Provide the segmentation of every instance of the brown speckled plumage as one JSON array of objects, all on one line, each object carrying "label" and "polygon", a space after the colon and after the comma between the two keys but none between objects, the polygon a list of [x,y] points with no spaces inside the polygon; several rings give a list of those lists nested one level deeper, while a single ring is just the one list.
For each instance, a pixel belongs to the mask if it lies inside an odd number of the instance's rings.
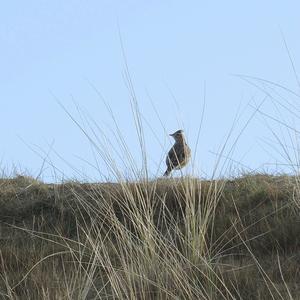
[{"label": "brown speckled plumage", "polygon": [[164,172],[164,176],[168,176],[174,168],[175,169],[180,169],[186,165],[189,161],[191,155],[191,151],[185,140],[183,130],[179,130],[174,133],[170,134],[175,140],[175,142],[173,146],[168,153],[166,160],[167,169],[165,173]]}]

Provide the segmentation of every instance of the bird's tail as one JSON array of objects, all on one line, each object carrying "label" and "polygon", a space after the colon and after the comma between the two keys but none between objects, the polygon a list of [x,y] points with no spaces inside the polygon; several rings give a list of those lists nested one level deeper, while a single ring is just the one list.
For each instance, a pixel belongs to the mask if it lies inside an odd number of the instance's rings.
[{"label": "bird's tail", "polygon": [[163,176],[167,177],[167,175],[168,177],[171,172],[171,170],[169,169],[167,169],[164,174]]}]

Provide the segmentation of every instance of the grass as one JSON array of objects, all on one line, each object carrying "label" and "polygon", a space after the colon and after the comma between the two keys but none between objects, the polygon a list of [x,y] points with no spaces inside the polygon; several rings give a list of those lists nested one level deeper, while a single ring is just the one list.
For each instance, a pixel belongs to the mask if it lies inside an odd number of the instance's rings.
[{"label": "grass", "polygon": [[215,180],[207,181],[186,177],[179,179],[163,179],[151,181],[108,183],[91,183],[67,182],[59,184],[46,184],[25,176],[0,179],[0,299],[300,299],[300,222],[297,198],[298,182],[297,177],[254,174],[228,180]]},{"label": "grass", "polygon": [[[300,96],[278,84],[258,78],[239,76],[264,94],[258,106],[254,100],[248,104],[254,109],[230,146],[233,133],[240,118],[238,114],[219,152],[211,180],[183,176],[177,179],[150,179],[149,166],[144,128],[145,123],[160,142],[140,109],[130,74],[123,44],[121,39],[122,50],[125,64],[124,76],[130,97],[131,115],[140,152],[139,158],[131,152],[112,109],[97,89],[91,84],[109,115],[113,124],[108,133],[96,121],[89,117],[77,106],[80,122],[57,100],[61,107],[88,140],[95,156],[96,169],[103,178],[97,161],[101,159],[109,174],[117,182],[88,183],[72,181],[55,184],[47,184],[27,176],[6,177],[0,178],[0,299],[218,299],[300,299],[300,182],[298,176],[251,173],[229,179],[217,179],[231,171],[230,162],[237,147],[238,140],[254,117],[259,116],[266,123],[279,147],[275,149],[295,174],[299,174],[299,161],[298,131],[283,119],[279,107],[286,113],[297,111],[287,100],[292,96],[299,100]],[[61,172],[49,159],[49,154],[40,149],[36,152],[43,160],[40,177],[46,164],[51,166],[55,175]],[[268,100],[274,104],[278,117],[264,112],[261,106]],[[204,113],[205,95],[204,104],[192,164],[194,168],[198,142]],[[158,120],[166,133],[165,127],[154,106]],[[287,98],[283,98],[282,92],[288,93]],[[270,126],[269,121],[275,122],[275,126]]]}]

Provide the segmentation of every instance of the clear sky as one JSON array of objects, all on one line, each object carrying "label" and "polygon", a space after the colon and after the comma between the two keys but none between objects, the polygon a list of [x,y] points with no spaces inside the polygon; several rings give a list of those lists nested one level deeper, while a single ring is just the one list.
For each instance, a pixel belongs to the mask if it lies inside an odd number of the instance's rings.
[{"label": "clear sky", "polygon": [[[211,174],[217,159],[215,153],[219,152],[233,123],[237,112],[239,117],[224,153],[228,156],[232,144],[237,145],[231,158],[241,163],[235,167],[273,169],[273,163],[288,163],[281,155],[282,151],[270,129],[283,141],[290,142],[288,134],[262,112],[297,128],[297,110],[299,98],[272,85],[251,79],[260,89],[232,74],[241,74],[262,78],[282,85],[298,93],[299,88],[283,38],[285,38],[296,70],[300,70],[300,1],[225,1],[125,0],[21,1],[11,0],[2,3],[0,13],[0,102],[1,142],[0,153],[3,167],[8,173],[14,166],[36,177],[42,168],[44,180],[49,181],[54,177],[52,163],[57,169],[57,176],[74,177],[81,179],[74,167],[91,180],[100,180],[100,174],[93,168],[99,163],[97,167],[103,175],[109,175],[98,153],[93,153],[89,141],[56,102],[57,97],[78,122],[95,121],[98,127],[85,124],[89,130],[98,130],[95,136],[101,136],[99,129],[103,130],[112,143],[111,147],[124,154],[114,137],[114,123],[92,85],[102,94],[114,113],[119,127],[139,168],[141,164],[137,136],[134,130],[134,122],[130,109],[130,97],[124,77],[125,64],[120,39],[119,28],[121,35],[130,73],[144,122],[145,139],[151,177],[164,172],[164,156],[172,142],[167,134],[183,127],[194,153],[202,113],[205,101],[204,115],[194,167],[199,175]],[[261,89],[274,98],[268,97],[246,127],[236,144],[235,140],[253,113],[254,107],[260,103],[266,94]],[[121,168],[126,169],[111,150]],[[48,154],[44,165],[42,158]],[[75,107],[83,111],[80,115]]]}]

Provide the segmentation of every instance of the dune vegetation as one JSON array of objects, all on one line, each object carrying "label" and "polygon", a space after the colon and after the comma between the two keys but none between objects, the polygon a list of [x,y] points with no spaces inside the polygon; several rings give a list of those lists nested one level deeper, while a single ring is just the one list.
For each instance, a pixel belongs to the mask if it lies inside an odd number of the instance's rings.
[{"label": "dune vegetation", "polygon": [[[278,106],[284,98],[276,89],[298,98],[297,94],[276,84],[255,78],[250,78],[264,95],[259,105],[254,102],[254,110],[235,138],[232,146],[228,145],[231,129],[218,155],[216,166],[221,171],[207,179],[183,175],[177,178],[150,177],[147,170],[147,154],[143,129],[144,119],[139,108],[127,66],[125,76],[131,99],[130,105],[140,148],[141,162],[137,163],[130,151],[111,108],[93,86],[111,117],[113,126],[106,135],[94,120],[84,118],[79,110],[83,125],[58,101],[62,108],[91,144],[97,156],[104,162],[113,180],[98,182],[71,180],[48,183],[26,175],[2,176],[0,180],[0,299],[214,299],[300,299],[300,196],[298,131],[285,122],[262,111],[261,106],[267,98]],[[276,175],[264,172],[241,172],[234,176],[223,176],[222,170],[226,169],[219,158],[224,157],[230,161],[238,140],[250,122],[257,114],[280,125],[291,140],[291,146],[270,126],[270,131],[287,163],[294,171],[288,175],[278,171]],[[124,175],[113,157],[116,152],[110,139],[110,133],[117,142],[126,171]],[[44,154],[44,162],[55,168]],[[204,110],[199,118],[201,128]],[[196,155],[196,146],[191,152]],[[284,109],[290,104],[287,100]],[[297,111],[290,107],[291,112]]]},{"label": "dune vegetation", "polygon": [[229,180],[203,180],[187,177],[176,179],[143,180],[135,182],[95,183],[66,182],[58,184],[46,184],[25,176],[0,179],[0,299],[299,299],[300,291],[300,218],[299,183],[297,177],[261,174],[248,174]]}]

